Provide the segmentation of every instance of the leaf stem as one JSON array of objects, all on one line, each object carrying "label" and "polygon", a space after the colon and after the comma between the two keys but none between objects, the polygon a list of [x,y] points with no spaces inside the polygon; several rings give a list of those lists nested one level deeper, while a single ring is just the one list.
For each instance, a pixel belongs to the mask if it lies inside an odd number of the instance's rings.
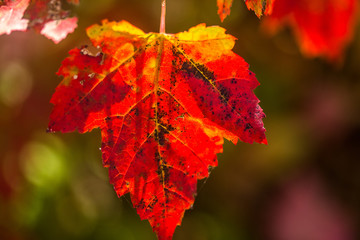
[{"label": "leaf stem", "polygon": [[164,34],[165,32],[165,23],[166,7],[166,0],[162,0],[161,14],[160,27],[160,34]]}]

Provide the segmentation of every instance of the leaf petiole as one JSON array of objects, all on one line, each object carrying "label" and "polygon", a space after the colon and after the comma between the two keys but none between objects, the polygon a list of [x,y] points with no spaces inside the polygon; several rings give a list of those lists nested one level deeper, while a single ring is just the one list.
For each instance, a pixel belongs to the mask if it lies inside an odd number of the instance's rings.
[{"label": "leaf petiole", "polygon": [[162,0],[161,14],[160,25],[160,29],[159,33],[161,34],[165,34],[165,23],[166,7],[166,0]]}]

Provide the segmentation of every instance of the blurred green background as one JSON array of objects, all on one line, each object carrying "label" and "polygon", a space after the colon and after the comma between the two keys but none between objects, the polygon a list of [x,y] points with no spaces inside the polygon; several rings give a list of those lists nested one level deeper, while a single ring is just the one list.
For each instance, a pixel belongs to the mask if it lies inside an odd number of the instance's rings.
[{"label": "blurred green background", "polygon": [[[275,36],[267,36],[261,29],[261,23],[253,12],[248,11],[242,0],[234,1],[231,15],[222,24],[218,18],[215,0],[168,0],[166,30],[170,33],[183,31],[202,22],[225,27],[228,33],[238,38],[234,51],[247,61],[261,84],[255,91],[267,116],[264,120],[269,145],[239,143],[234,145],[226,141],[223,154],[218,154],[219,166],[213,170],[210,177],[198,183],[198,194],[193,209],[186,212],[181,226],[175,231],[174,240],[354,240],[359,239],[360,203],[360,36],[359,27],[341,65],[332,65],[320,59],[307,59],[301,55],[290,30],[286,29]],[[49,100],[61,78],[54,75],[70,49],[90,43],[85,34],[86,27],[104,19],[115,20],[125,19],[146,32],[158,32],[161,0],[101,0],[82,0],[80,5],[73,9],[79,20],[79,27],[63,41],[57,45],[35,32],[15,32],[10,35],[0,36],[0,240],[45,240],[49,239],[104,240],[152,240],[157,239],[147,221],[141,221],[132,207],[128,196],[118,198],[108,181],[107,170],[101,166],[100,131],[96,130],[90,133],[48,134],[46,130],[52,107]]]}]

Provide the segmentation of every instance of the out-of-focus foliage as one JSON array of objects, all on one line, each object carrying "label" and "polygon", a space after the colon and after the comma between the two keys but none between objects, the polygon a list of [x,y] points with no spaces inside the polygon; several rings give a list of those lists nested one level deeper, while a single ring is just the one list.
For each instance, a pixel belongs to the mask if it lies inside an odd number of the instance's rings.
[{"label": "out-of-focus foliage", "polygon": [[218,12],[217,12],[219,16],[221,21],[223,22],[226,17],[230,14],[230,10],[232,5],[232,1],[234,0],[217,0]]},{"label": "out-of-focus foliage", "polygon": [[7,0],[5,0],[0,2],[0,24],[1,22],[0,29],[0,34],[9,34],[13,31],[25,31],[27,28],[28,24],[28,20],[26,19],[22,19],[23,16],[25,11],[28,6],[29,2],[29,0],[17,0],[13,1]]},{"label": "out-of-focus foliage", "polygon": [[[266,15],[271,15],[273,7],[274,1],[276,0],[245,0],[245,3],[248,9],[254,11],[254,12],[258,18],[261,18],[261,16]],[[232,5],[233,0],[217,0],[218,12],[218,14],[222,22],[228,15],[230,15],[230,9]]]},{"label": "out-of-focus foliage", "polygon": [[[259,18],[263,15],[267,15],[262,28],[265,32],[272,34],[276,33],[280,29],[286,26],[291,28],[302,52],[305,56],[312,57],[322,57],[330,62],[337,63],[342,61],[344,52],[349,43],[353,40],[354,33],[359,17],[359,4],[357,0],[300,0],[296,1],[278,0],[244,0],[249,10],[253,10]],[[217,0],[218,14],[222,22],[230,13],[230,10],[233,0]]]},{"label": "out-of-focus foliage", "polygon": [[[204,0],[167,1],[167,32],[180,32],[200,22],[224,26],[230,34],[238,38],[234,51],[245,59],[261,84],[255,91],[267,116],[264,120],[267,130],[268,146],[225,142],[224,153],[218,155],[219,164],[206,182],[198,185],[198,195],[193,209],[186,213],[180,231],[175,232],[174,239],[235,240],[280,240],[297,232],[306,232],[305,236],[320,240],[319,232],[314,232],[312,227],[336,226],[337,233],[345,239],[359,239],[360,199],[360,165],[358,160],[360,125],[360,71],[358,65],[360,61],[360,37],[359,26],[355,32],[353,41],[345,52],[343,64],[335,67],[319,59],[304,59],[288,29],[272,37],[267,36],[258,30],[261,23],[254,14],[246,9],[241,1],[234,1],[231,14],[222,25],[218,19],[216,5]],[[69,49],[89,43],[85,35],[85,28],[105,18],[112,20],[128,20],[146,32],[159,31],[160,1],[87,0],[80,3],[76,10],[80,21],[78,29],[65,40],[56,45],[37,34],[19,32],[0,36],[0,239],[32,240],[63,239],[105,240],[120,239],[132,240],[155,239],[149,223],[140,221],[128,198],[118,199],[108,181],[107,170],[102,168],[99,137],[101,132],[95,130],[85,136],[77,134],[45,134],[51,107],[49,100],[60,79],[55,74]],[[312,224],[297,224],[304,219],[311,219]],[[294,211],[297,199],[303,204]]]},{"label": "out-of-focus foliage", "polygon": [[[56,44],[65,39],[68,34],[73,32],[77,25],[77,17],[69,17],[70,12],[62,9],[62,0],[2,0],[0,3],[0,34],[9,34],[15,31],[26,31],[30,29],[34,29],[53,41]],[[68,0],[69,3],[75,4],[79,4],[79,0]]]},{"label": "out-of-focus foliage", "polygon": [[276,32],[285,25],[291,27],[301,50],[306,56],[315,57],[322,57],[330,61],[335,62],[342,60],[344,50],[352,40],[357,22],[359,18],[358,0],[302,0],[296,1],[276,0],[273,7],[273,11],[271,15],[265,19],[265,23],[263,29],[268,32]]}]

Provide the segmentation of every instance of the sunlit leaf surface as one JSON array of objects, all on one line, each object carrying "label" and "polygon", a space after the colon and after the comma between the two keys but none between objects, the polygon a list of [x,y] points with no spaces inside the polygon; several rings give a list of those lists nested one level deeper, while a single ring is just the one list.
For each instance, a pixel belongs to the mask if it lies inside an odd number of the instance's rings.
[{"label": "sunlit leaf surface", "polygon": [[64,78],[51,99],[54,108],[50,118],[49,131],[69,132],[76,130],[82,133],[97,128],[101,128],[103,163],[109,170],[110,180],[119,196],[130,192],[131,200],[141,219],[147,219],[160,239],[171,239],[176,226],[180,224],[185,210],[190,208],[194,202],[197,180],[209,176],[209,169],[217,165],[216,154],[222,152],[223,139],[226,138],[235,143],[239,139],[245,142],[266,143],[262,118],[265,116],[253,91],[259,84],[253,73],[249,71],[247,63],[239,56],[232,52],[235,38],[225,33],[225,29],[218,27],[207,27],[203,23],[187,31],[172,35],[153,33],[147,34],[125,21],[117,22],[109,22],[105,20],[101,25],[93,25],[86,30],[94,46],[102,51],[92,56],[86,47],[71,50],[69,57],[64,60],[58,74]]}]

